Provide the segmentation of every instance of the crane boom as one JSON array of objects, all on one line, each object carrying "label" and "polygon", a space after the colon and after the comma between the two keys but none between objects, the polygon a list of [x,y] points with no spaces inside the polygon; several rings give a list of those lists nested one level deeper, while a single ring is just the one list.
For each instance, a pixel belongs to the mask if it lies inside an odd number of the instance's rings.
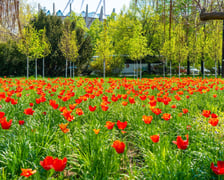
[{"label": "crane boom", "polygon": [[64,7],[63,13],[63,15],[69,5],[70,4],[72,4],[74,0],[68,0],[68,4],[67,2],[65,9]]},{"label": "crane boom", "polygon": [[80,8],[80,12],[82,8],[85,0],[82,0],[81,7]]}]

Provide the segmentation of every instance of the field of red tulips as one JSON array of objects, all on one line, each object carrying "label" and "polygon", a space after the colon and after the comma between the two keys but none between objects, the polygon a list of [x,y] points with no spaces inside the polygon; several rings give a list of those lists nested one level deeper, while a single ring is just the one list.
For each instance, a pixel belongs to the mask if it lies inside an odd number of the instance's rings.
[{"label": "field of red tulips", "polygon": [[109,78],[105,80],[98,78],[82,78],[72,79],[59,78],[55,79],[35,80],[22,78],[18,79],[0,78],[0,179],[22,179],[26,177],[34,179],[148,179],[221,179],[224,172],[224,150],[223,146],[224,134],[223,128],[224,124],[224,79],[176,78],[160,78],[136,80],[130,79],[115,79]]}]

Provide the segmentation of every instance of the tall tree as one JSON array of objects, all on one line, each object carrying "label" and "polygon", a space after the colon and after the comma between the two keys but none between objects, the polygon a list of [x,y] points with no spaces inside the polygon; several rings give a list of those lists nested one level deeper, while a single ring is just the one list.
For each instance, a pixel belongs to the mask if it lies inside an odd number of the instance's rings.
[{"label": "tall tree", "polygon": [[[151,50],[148,48],[147,47],[147,40],[145,36],[143,36],[142,27],[140,23],[135,23],[135,31],[132,33],[134,33],[133,38],[131,38],[129,46],[129,53],[130,59],[134,60],[135,61],[140,61],[140,80],[142,77],[142,59],[147,55],[151,54]],[[137,69],[139,69],[138,66]],[[138,74],[138,71],[137,72]],[[138,75],[137,76],[138,78]]]},{"label": "tall tree", "polygon": [[41,35],[40,40],[40,42],[42,50],[42,54],[41,57],[43,58],[42,61],[43,62],[42,69],[43,71],[42,74],[43,79],[45,75],[45,69],[44,71],[45,67],[44,69],[45,65],[45,61],[44,63],[45,57],[47,57],[51,52],[51,46],[47,37],[46,36],[46,28],[42,29],[44,30],[40,30],[40,37]]},{"label": "tall tree", "polygon": [[104,29],[99,35],[99,39],[96,40],[96,44],[94,48],[95,54],[98,57],[94,60],[93,60],[91,64],[92,68],[99,72],[101,75],[102,73],[105,79],[106,73],[112,73],[112,67],[115,62],[113,57],[114,51],[111,36],[110,37],[107,29],[107,25],[105,21],[104,23]]},{"label": "tall tree", "polygon": [[63,35],[62,35],[59,47],[66,60],[65,71],[65,76],[67,79],[67,73],[68,61],[69,57],[70,45],[70,41],[69,43],[70,39],[70,34],[66,29],[63,33]]},{"label": "tall tree", "polygon": [[22,30],[23,37],[20,38],[18,44],[19,51],[23,54],[26,55],[27,59],[27,78],[29,78],[29,58],[33,58],[35,56],[36,50],[36,46],[38,46],[38,41],[35,39],[38,39],[38,36],[35,29],[31,26],[27,27]]}]

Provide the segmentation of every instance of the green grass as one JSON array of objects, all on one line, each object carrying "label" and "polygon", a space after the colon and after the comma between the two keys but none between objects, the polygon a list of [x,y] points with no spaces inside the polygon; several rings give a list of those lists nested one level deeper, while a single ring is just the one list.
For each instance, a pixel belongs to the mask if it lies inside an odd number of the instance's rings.
[{"label": "green grass", "polygon": [[[9,130],[5,130],[0,127],[0,179],[21,179],[21,168],[38,170],[30,179],[138,179],[218,179],[218,176],[214,174],[210,168],[211,162],[216,164],[218,160],[224,160],[223,140],[224,136],[223,129],[224,116],[223,91],[214,89],[224,87],[224,81],[220,79],[200,79],[184,78],[180,80],[176,78],[159,78],[138,80],[119,78],[107,78],[104,82],[99,78],[78,77],[74,80],[61,78],[56,79],[52,78],[41,80],[27,80],[23,78],[12,78],[0,79],[0,92],[12,92],[11,98],[18,99],[18,104],[13,105],[2,99],[0,103],[2,107],[0,111],[6,114],[7,120],[13,119],[12,125]],[[89,98],[76,106],[72,113],[75,117],[73,121],[69,122],[64,118],[59,109],[53,109],[49,104],[50,99],[56,100],[60,107],[65,107],[69,110],[69,104],[76,104],[75,100],[87,94],[94,94],[100,92],[94,99]],[[39,163],[47,156],[62,159],[66,157],[68,161],[64,172],[45,171]],[[144,102],[138,97],[145,93],[150,96],[161,97],[166,93],[172,100],[167,106],[158,101],[156,107],[162,109],[162,114],[156,115],[149,109],[149,97]],[[203,110],[208,110],[218,115],[219,122],[216,127],[211,126],[206,118],[201,115]],[[189,145],[186,150],[179,149],[173,143],[179,134],[185,141],[185,134],[189,134]],[[126,145],[124,153],[119,154],[111,146],[115,140],[123,141]],[[110,102],[108,111],[102,111],[101,106],[103,95],[107,96]],[[122,122],[127,121],[126,133],[122,134],[116,125],[117,119]],[[75,94],[67,101],[63,101],[57,97],[64,90],[63,98],[69,90]],[[28,108],[30,102],[34,103],[33,109],[35,112],[33,116],[23,114],[24,109]],[[69,123],[70,132],[64,134],[58,126],[62,123]],[[153,116],[152,124],[145,124],[142,119],[142,115]],[[112,95],[116,95],[128,94],[128,99],[119,98],[115,103],[111,99]],[[160,134],[160,141],[156,143],[151,142],[150,135]],[[128,101],[129,97],[135,97],[135,104],[122,105],[122,101]],[[107,121],[115,122],[114,129],[108,130],[105,126]],[[163,113],[170,113],[172,117],[168,122],[161,118]],[[41,95],[46,97],[46,101],[36,105],[36,100]],[[182,90],[184,95],[178,95],[182,98],[178,102],[173,96]],[[14,92],[18,87],[23,87],[20,98]],[[84,114],[79,117],[76,113],[76,108],[81,108]],[[88,105],[97,106],[96,111],[90,113]],[[190,111],[186,114],[179,115],[185,107]],[[20,126],[17,120],[25,120],[25,124]],[[192,95],[187,91],[190,87],[194,91]],[[99,134],[95,134],[93,129],[100,129]],[[86,89],[93,89],[93,93],[87,93]],[[178,105],[174,110],[170,107],[174,104]],[[215,99],[212,94],[218,94]],[[188,100],[185,95],[191,96]],[[186,129],[189,124],[191,129]],[[34,89],[28,88],[34,85]]]}]

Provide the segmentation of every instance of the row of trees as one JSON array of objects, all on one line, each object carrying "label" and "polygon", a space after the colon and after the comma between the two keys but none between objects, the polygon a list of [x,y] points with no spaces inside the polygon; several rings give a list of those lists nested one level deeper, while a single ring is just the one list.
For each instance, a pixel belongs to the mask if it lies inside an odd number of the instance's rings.
[{"label": "row of trees", "polygon": [[[201,70],[204,75],[204,63],[210,64],[210,67],[215,66],[215,70],[217,75],[217,63],[220,71],[220,64],[222,57],[222,21],[214,20],[216,21],[202,22],[200,20],[196,2],[192,0],[171,1],[165,0],[161,1],[145,0],[139,0],[137,3],[133,0],[129,8],[123,10],[120,14],[115,16],[114,14],[107,18],[106,23],[104,24],[98,21],[94,21],[89,32],[93,40],[94,54],[99,57],[93,61],[92,66],[97,69],[102,73],[104,60],[106,60],[106,70],[109,74],[114,68],[114,64],[118,67],[123,64],[121,59],[125,55],[132,59],[136,64],[148,55],[157,57],[166,64],[175,65],[179,65],[179,76],[180,74],[180,65],[188,65],[188,75],[190,72],[190,66],[199,66],[201,63]],[[111,55],[115,55],[114,59]]]},{"label": "row of trees", "polygon": [[[194,0],[132,0],[129,8],[123,10],[118,14],[112,13],[103,23],[96,19],[91,26],[89,30],[87,29],[83,18],[74,14],[62,21],[60,17],[47,15],[42,11],[31,19],[28,24],[24,24],[20,39],[16,44],[16,50],[27,56],[27,77],[29,74],[29,60],[35,60],[35,74],[37,78],[37,71],[43,69],[43,75],[52,76],[67,76],[68,72],[67,68],[69,67],[70,73],[70,77],[75,74],[88,73],[91,67],[97,74],[118,74],[124,66],[124,59],[132,59],[136,67],[141,67],[142,59],[151,56],[156,57],[164,62],[164,76],[168,69],[168,63],[170,66],[179,66],[179,75],[180,73],[180,66],[184,65],[188,65],[188,74],[189,72],[189,66],[199,66],[200,63],[202,72],[204,68],[204,62],[220,67],[222,39],[222,21],[201,22],[199,18],[199,13],[197,8],[199,3]],[[142,75],[141,68],[137,69],[136,76],[141,78]],[[37,59],[43,59],[42,65],[37,63]],[[91,61],[92,56],[96,57]],[[18,56],[19,60],[23,56]],[[45,73],[44,66],[47,67]]]},{"label": "row of trees", "polygon": [[[33,73],[33,69],[28,68],[30,64],[35,70],[35,75],[37,79],[37,72],[43,76],[64,76],[66,71],[68,67],[65,63],[66,61],[70,61],[70,78],[71,76],[71,71],[72,67],[77,69],[76,74],[80,74],[84,72],[88,72],[87,68],[89,64],[90,59],[92,56],[92,48],[90,36],[87,33],[87,29],[84,22],[83,18],[78,17],[73,14],[68,18],[64,22],[60,17],[54,16],[47,16],[45,12],[41,11],[35,16],[26,24],[22,30],[21,36],[17,39],[12,38],[9,41],[0,43],[0,56],[3,66],[0,67],[0,75],[24,75],[26,70],[27,77],[29,77],[29,72]],[[42,59],[43,63],[37,63],[38,59]],[[24,61],[26,56],[26,60],[26,67]],[[14,55],[12,61],[12,53]],[[71,66],[71,62],[73,62],[73,66]],[[15,50],[18,53],[14,53]],[[75,74],[73,70],[73,76]],[[20,63],[20,66],[17,64]],[[67,71],[66,74],[67,77]]]}]

